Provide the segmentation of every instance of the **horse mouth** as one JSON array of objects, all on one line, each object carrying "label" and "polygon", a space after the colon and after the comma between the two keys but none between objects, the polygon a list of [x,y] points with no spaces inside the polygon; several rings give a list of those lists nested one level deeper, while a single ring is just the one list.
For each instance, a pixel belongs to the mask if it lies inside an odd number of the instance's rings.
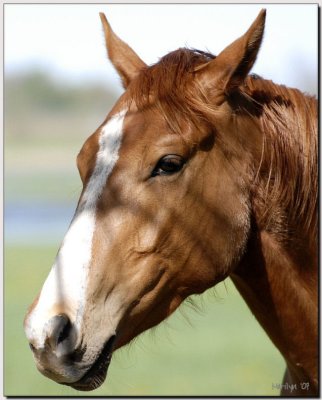
[{"label": "horse mouth", "polygon": [[79,381],[66,384],[77,390],[84,391],[89,391],[99,388],[105,380],[107,372],[112,356],[113,345],[115,341],[116,336],[114,334],[105,344],[101,352],[91,367]]}]

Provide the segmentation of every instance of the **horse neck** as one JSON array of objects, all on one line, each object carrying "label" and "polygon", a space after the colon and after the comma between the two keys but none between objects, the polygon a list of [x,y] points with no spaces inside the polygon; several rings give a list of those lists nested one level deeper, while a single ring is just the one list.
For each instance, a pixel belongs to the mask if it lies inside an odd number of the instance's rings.
[{"label": "horse neck", "polygon": [[[242,262],[231,275],[232,279],[254,314],[284,357],[290,369],[300,382],[309,381],[312,387],[317,387],[318,361],[318,310],[317,306],[318,298],[317,286],[318,272],[317,243],[316,235],[317,225],[317,173],[316,124],[307,121],[313,115],[300,115],[300,111],[295,109],[300,100],[307,104],[305,97],[298,99],[292,94],[291,99],[294,106],[286,109],[286,119],[282,121],[282,112],[274,115],[279,117],[277,127],[264,113],[258,121],[258,128],[268,143],[256,169],[256,177],[252,183],[252,203],[253,223],[247,249]],[[288,132],[281,132],[281,128],[287,129],[287,124],[293,128],[293,139],[287,137]],[[287,142],[292,148],[284,147]],[[294,126],[300,127],[294,132]],[[267,106],[267,111],[273,111]]]},{"label": "horse neck", "polygon": [[310,382],[312,388],[317,386],[318,372],[318,312],[317,301],[318,297],[316,284],[318,272],[317,266],[303,265],[298,265],[270,233],[253,230],[252,236],[249,241],[247,251],[241,263],[231,275],[232,280],[255,316],[284,357],[290,370],[293,371],[299,382]]}]

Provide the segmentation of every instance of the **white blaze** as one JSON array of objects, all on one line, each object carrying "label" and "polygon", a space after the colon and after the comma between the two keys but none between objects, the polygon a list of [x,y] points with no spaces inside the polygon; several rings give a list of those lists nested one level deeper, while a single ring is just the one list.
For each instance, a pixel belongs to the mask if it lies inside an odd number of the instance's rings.
[{"label": "white blaze", "polygon": [[37,304],[26,322],[26,333],[29,340],[38,348],[44,346],[47,330],[46,324],[62,307],[64,311],[75,325],[76,329],[79,329],[82,318],[84,306],[88,272],[92,254],[92,243],[95,227],[97,202],[116,163],[118,159],[123,130],[123,122],[126,111],[125,109],[111,118],[102,129],[99,138],[99,148],[94,169],[91,177],[84,192],[76,214],[64,239],[54,264],[44,284]]}]

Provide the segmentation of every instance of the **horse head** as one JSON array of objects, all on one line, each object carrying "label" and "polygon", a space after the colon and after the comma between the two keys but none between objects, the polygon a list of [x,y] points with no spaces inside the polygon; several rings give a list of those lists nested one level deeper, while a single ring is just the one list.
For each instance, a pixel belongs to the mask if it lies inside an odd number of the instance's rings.
[{"label": "horse head", "polygon": [[255,61],[263,37],[265,14],[263,9],[245,34],[228,46],[216,57],[200,51],[180,49],[165,56],[155,65],[147,66],[132,49],[113,32],[104,15],[101,15],[109,58],[120,75],[125,91],[99,128],[87,139],[77,157],[77,163],[83,187],[73,219],[50,272],[39,295],[30,308],[25,319],[25,329],[38,369],[49,378],[80,390],[93,390],[104,381],[113,350],[126,344],[142,332],[164,320],[190,295],[202,292],[227,277],[240,261],[248,239],[251,221],[249,193],[249,177],[253,172],[250,167],[252,158],[261,157],[252,149],[257,147],[256,126],[250,121],[242,123],[237,130],[234,123],[238,109],[233,105],[239,95],[239,90]]}]

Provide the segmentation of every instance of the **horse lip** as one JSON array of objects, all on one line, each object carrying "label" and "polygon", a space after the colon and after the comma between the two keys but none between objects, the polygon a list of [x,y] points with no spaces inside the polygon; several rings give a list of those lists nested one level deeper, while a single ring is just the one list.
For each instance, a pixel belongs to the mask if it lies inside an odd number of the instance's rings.
[{"label": "horse lip", "polygon": [[115,344],[116,335],[112,335],[102,348],[100,353],[88,371],[84,375],[81,379],[76,382],[70,383],[64,383],[62,384],[67,385],[77,390],[86,391],[90,391],[95,389],[99,387],[104,381],[106,377],[108,368],[112,357],[113,348],[114,342]]}]

